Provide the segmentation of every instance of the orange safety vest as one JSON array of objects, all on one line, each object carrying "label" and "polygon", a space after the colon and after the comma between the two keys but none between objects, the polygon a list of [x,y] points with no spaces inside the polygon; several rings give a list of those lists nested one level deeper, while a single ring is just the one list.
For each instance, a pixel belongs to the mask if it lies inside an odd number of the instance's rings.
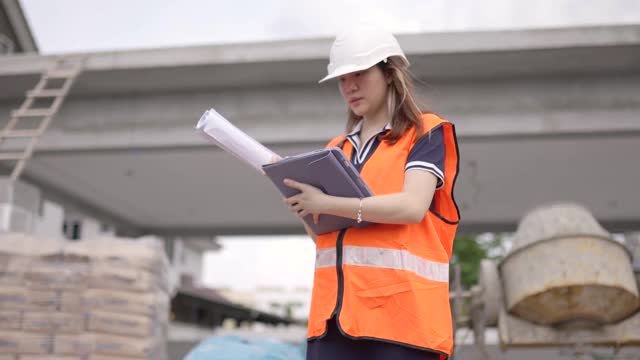
[{"label": "orange safety vest", "polygon": [[[430,208],[419,224],[375,224],[365,228],[350,228],[317,236],[316,265],[308,327],[308,341],[326,334],[326,322],[335,314],[340,331],[350,338],[377,340],[438,352],[441,359],[447,359],[453,351],[453,334],[448,285],[450,258],[460,213],[452,195],[459,164],[454,125],[433,114],[423,114],[422,118],[425,134],[439,126],[443,128],[445,148],[444,186],[435,191]],[[405,167],[409,152],[415,143],[415,127],[410,129],[393,146],[382,141],[361,169],[361,175],[373,193],[379,195],[402,192],[405,178]],[[348,159],[351,155],[353,145],[340,136],[332,140],[326,147],[341,146]]]}]

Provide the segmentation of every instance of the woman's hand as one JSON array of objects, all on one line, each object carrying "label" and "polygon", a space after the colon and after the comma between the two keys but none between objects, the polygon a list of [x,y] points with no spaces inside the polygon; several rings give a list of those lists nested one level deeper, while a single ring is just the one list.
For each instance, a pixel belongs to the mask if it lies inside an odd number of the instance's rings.
[{"label": "woman's hand", "polygon": [[283,184],[300,191],[300,193],[289,198],[284,199],[283,202],[288,205],[290,211],[300,218],[307,216],[309,214],[313,214],[314,221],[317,225],[319,219],[319,215],[325,212],[326,206],[328,202],[328,196],[316,187],[306,184],[300,183],[290,179],[285,179]]}]

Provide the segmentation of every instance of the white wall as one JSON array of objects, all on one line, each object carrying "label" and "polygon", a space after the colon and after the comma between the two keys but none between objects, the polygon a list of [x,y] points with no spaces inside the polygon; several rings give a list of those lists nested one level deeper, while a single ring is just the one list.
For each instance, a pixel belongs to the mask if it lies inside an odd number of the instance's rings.
[{"label": "white wall", "polygon": [[171,262],[178,279],[180,279],[182,275],[188,275],[192,277],[195,286],[203,286],[203,277],[202,273],[203,265],[203,255],[200,251],[190,248],[182,239],[176,238],[173,243],[173,255]]},{"label": "white wall", "polygon": [[92,218],[87,217],[83,217],[82,221],[81,234],[81,239],[90,239],[95,238],[101,235],[100,228],[100,223],[96,220]]},{"label": "white wall", "polygon": [[35,216],[34,232],[37,237],[42,238],[61,239],[65,237],[62,231],[64,218],[64,208],[61,206],[52,202],[44,200],[42,206],[41,216]]},{"label": "white wall", "polygon": [[[60,225],[61,230],[65,221],[67,224],[67,237],[71,235],[72,230],[70,228],[76,223],[80,224],[79,238],[73,240],[89,240],[104,236],[115,236],[116,228],[109,224],[104,224],[97,219],[75,211],[64,210],[63,221]],[[56,221],[59,219],[49,219],[49,215],[43,214],[43,221]]]}]

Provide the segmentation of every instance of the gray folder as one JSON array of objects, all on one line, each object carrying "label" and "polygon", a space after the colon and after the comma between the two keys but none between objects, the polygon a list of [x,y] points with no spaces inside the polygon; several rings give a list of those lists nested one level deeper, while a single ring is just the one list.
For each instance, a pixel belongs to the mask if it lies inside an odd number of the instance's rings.
[{"label": "gray folder", "polygon": [[[340,148],[335,147],[328,149],[318,150],[286,158],[273,164],[263,165],[263,169],[266,174],[283,195],[288,198],[300,192],[296,189],[286,186],[283,182],[284,178],[311,185],[332,196],[362,198],[372,196],[372,193],[357,171],[346,157]],[[330,215],[320,214],[318,225],[314,223],[312,214],[307,216],[303,219],[317,235],[352,227],[362,228],[372,224],[364,221],[358,224],[357,220]]]}]

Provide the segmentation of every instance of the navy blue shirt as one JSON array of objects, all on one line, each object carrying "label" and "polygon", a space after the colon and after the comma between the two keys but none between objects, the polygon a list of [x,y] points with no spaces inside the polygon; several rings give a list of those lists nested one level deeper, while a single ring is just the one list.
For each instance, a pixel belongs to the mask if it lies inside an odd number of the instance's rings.
[{"label": "navy blue shirt", "polygon": [[438,353],[428,350],[417,349],[410,346],[404,346],[398,343],[369,339],[355,339],[342,334],[338,328],[335,316],[327,321],[327,330],[324,336],[307,342],[306,360],[351,360],[355,359],[378,360],[437,360],[440,358]]}]

